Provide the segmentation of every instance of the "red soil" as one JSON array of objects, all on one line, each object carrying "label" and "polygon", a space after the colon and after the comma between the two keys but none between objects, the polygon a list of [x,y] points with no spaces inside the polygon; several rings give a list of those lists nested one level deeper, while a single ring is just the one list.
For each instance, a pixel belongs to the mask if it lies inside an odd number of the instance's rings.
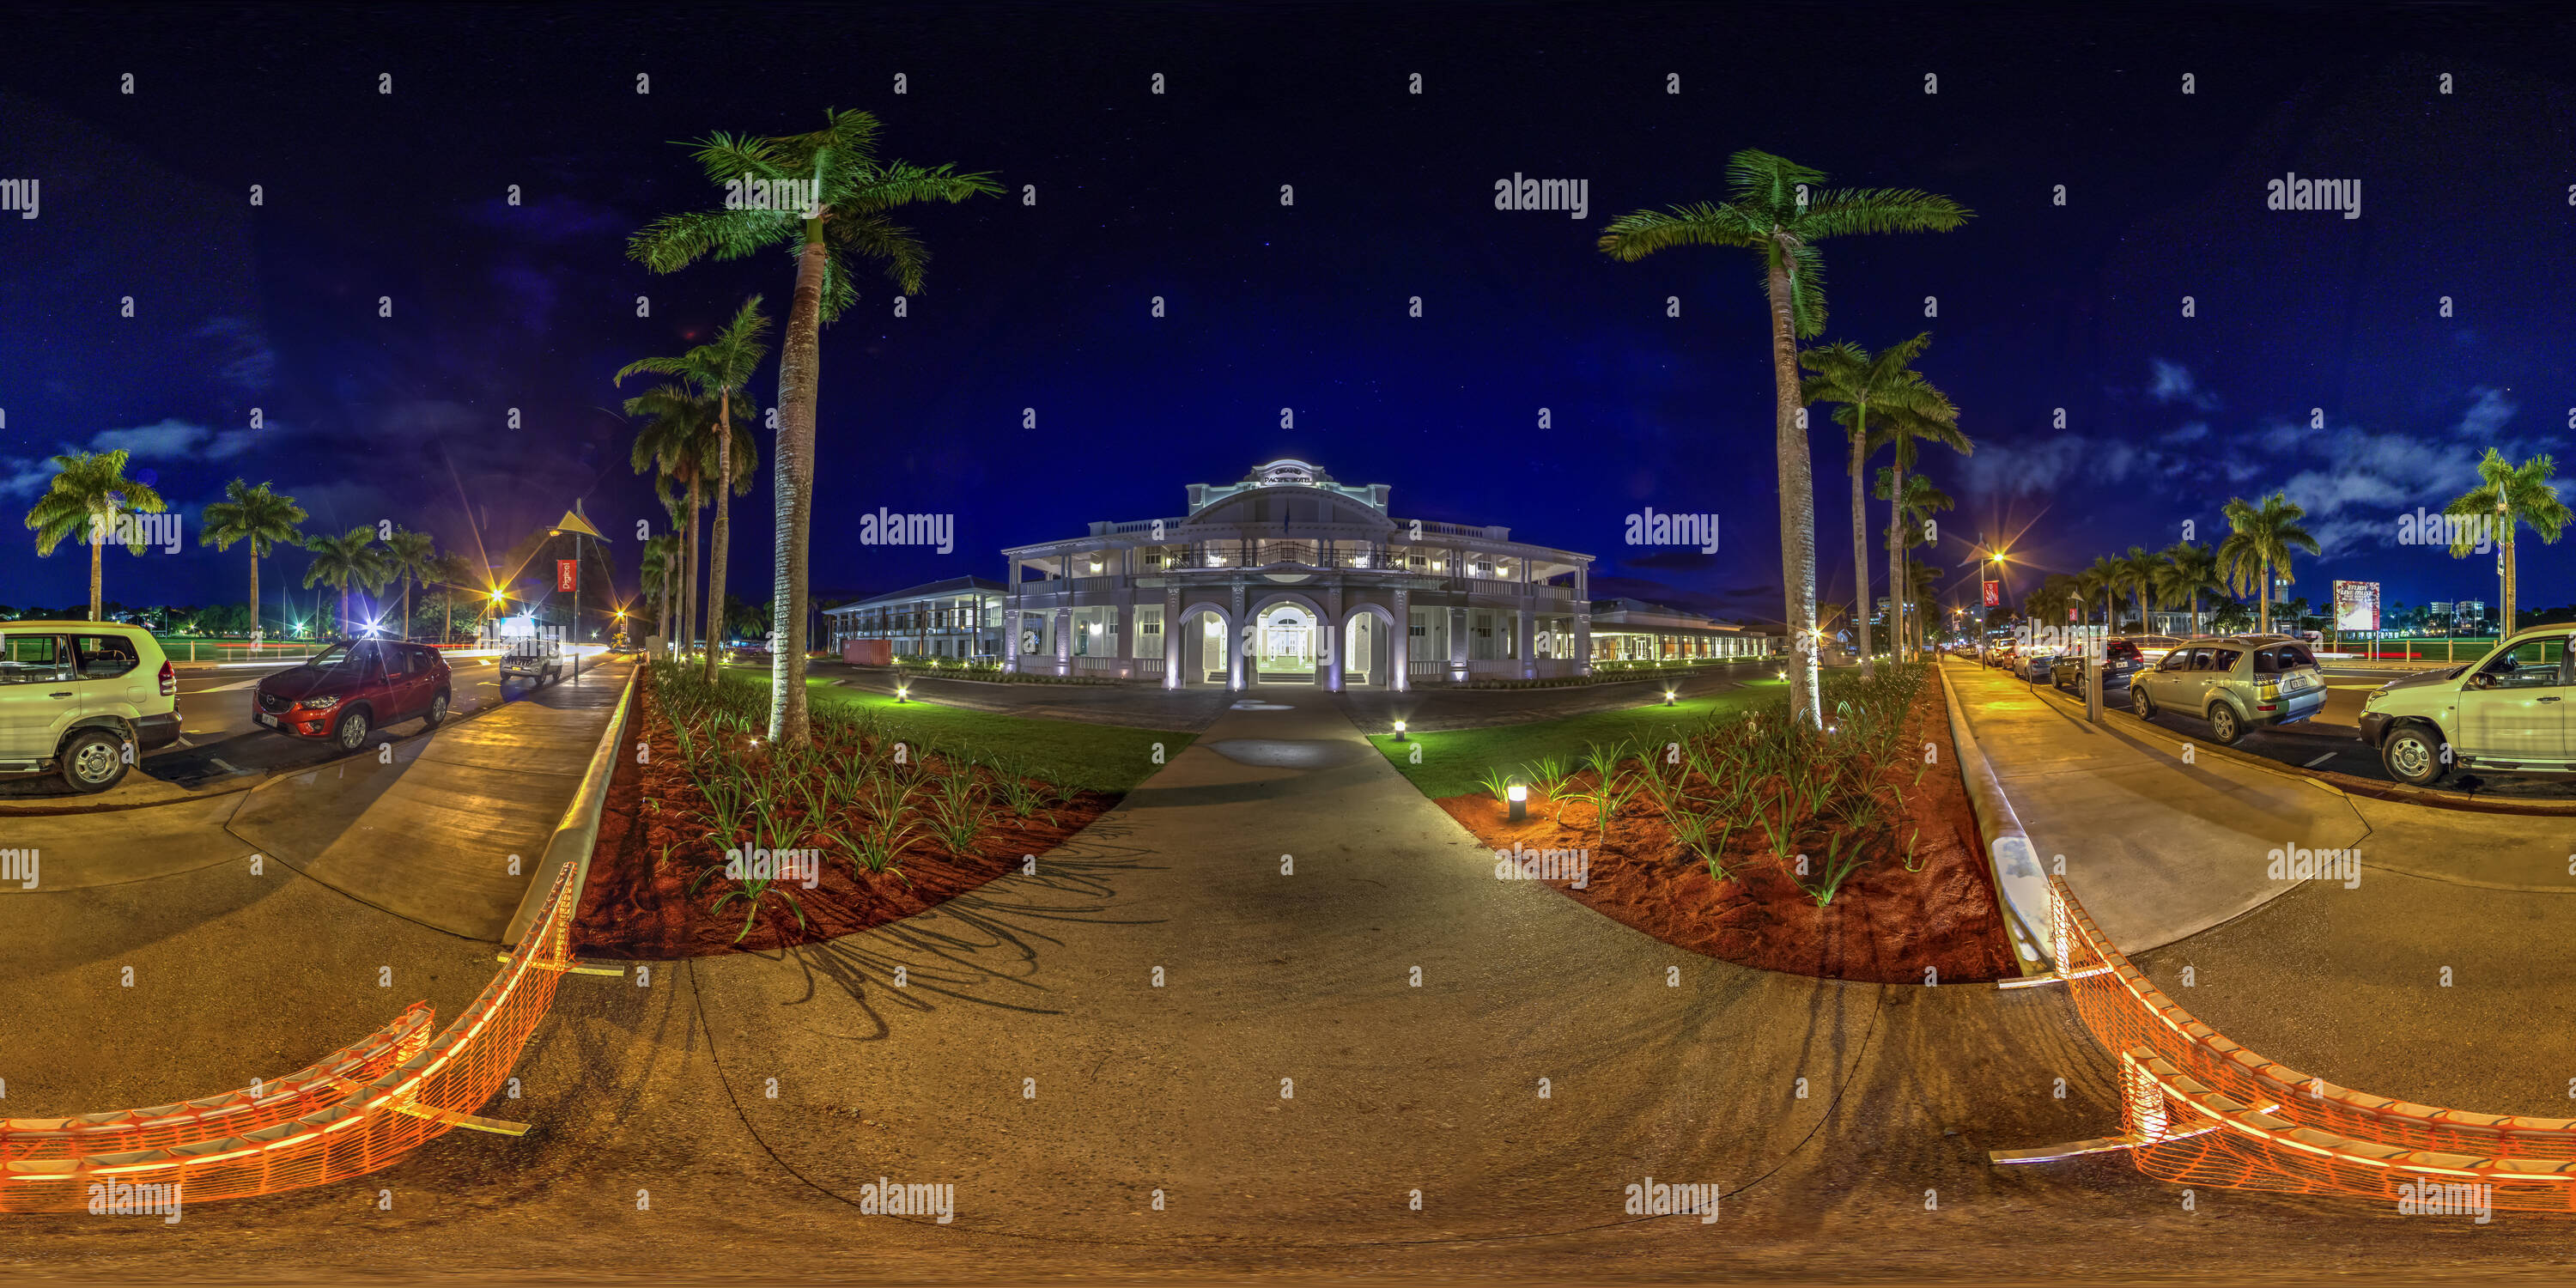
[{"label": "red soil", "polygon": [[[1534,788],[1524,824],[1509,823],[1505,806],[1480,793],[1446,798],[1436,802],[1489,848],[1590,849],[1587,889],[1548,883],[1594,910],[1670,944],[1729,962],[1792,974],[1861,981],[1922,984],[1929,966],[1941,983],[1990,981],[2016,973],[1973,815],[1957,765],[1943,696],[1938,684],[1927,684],[1916,699],[1899,745],[1919,752],[1871,771],[1899,787],[1904,805],[1891,842],[1883,829],[1866,846],[1867,858],[1822,908],[1793,882],[1749,818],[1730,841],[1722,883],[1682,850],[1654,806],[1641,795],[1616,817],[1605,842],[1592,831],[1589,806],[1569,800],[1559,825]],[[1811,857],[1809,884],[1816,884],[1830,831],[1821,825],[1800,832],[1796,844]],[[1914,784],[1920,746],[1935,743],[1939,761]],[[1905,871],[1902,839],[1920,826],[1915,872]]]},{"label": "red soil", "polygon": [[[713,915],[707,907],[722,891],[740,885],[717,874],[690,896],[685,887],[698,872],[724,858],[699,829],[673,826],[705,803],[682,766],[668,723],[652,707],[649,682],[639,693],[650,763],[638,766],[630,753],[618,758],[572,939],[577,954],[613,959],[665,960],[740,951],[764,951],[844,936],[921,912],[1018,868],[1024,855],[1042,855],[1114,806],[1117,796],[1085,792],[1052,813],[1042,809],[1024,821],[1003,810],[963,857],[949,855],[937,839],[916,839],[897,861],[903,875],[862,873],[846,857],[824,852],[816,888],[782,881],[764,901],[750,932],[736,941],[749,910],[740,899]],[[802,927],[777,890],[792,895],[804,914]],[[945,768],[934,758],[928,766],[935,777]]]}]

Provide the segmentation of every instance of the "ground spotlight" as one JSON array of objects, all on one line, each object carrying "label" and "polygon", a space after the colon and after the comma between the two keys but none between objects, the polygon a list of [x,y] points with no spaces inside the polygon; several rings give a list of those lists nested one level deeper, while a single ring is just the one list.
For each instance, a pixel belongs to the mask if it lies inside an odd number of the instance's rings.
[{"label": "ground spotlight", "polygon": [[1407,722],[1402,719],[1397,719],[1393,723],[1395,741],[1400,742],[1408,741],[1407,730]]},{"label": "ground spotlight", "polygon": [[1525,784],[1514,782],[1507,787],[1506,795],[1509,807],[1508,817],[1510,821],[1517,822],[1525,821],[1526,815],[1527,788]]}]

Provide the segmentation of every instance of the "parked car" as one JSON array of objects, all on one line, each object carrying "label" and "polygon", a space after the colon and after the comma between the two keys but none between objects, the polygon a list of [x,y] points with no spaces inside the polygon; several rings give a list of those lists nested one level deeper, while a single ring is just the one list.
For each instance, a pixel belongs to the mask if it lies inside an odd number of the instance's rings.
[{"label": "parked car", "polygon": [[2219,744],[2234,744],[2250,729],[2306,721],[2324,706],[2327,690],[2321,670],[2305,643],[2262,636],[2196,638],[2171,650],[2160,664],[2130,677],[2131,708],[2144,719],[2168,709],[2208,720]]},{"label": "parked car", "polygon": [[2359,722],[2361,738],[2379,751],[2388,775],[2401,782],[2428,787],[2459,767],[2520,772],[2576,772],[2576,716],[2570,716],[2570,697],[2576,697],[2576,671],[2568,653],[2576,628],[2560,624],[2521,632],[2505,640],[2477,662],[2391,681],[2370,694]]},{"label": "parked car", "polygon": [[[2052,646],[2034,645],[2016,649],[2007,667],[2016,677],[2032,683],[2049,682],[2053,673],[2059,670],[2059,650]],[[2068,657],[2068,661],[2073,662],[2079,659]]]},{"label": "parked car", "polygon": [[[2132,637],[2113,637],[2104,642],[2103,685],[2104,691],[2130,683],[2137,673],[2151,665],[2143,649]],[[2067,665],[2057,668],[2050,678],[2055,687],[2073,693],[2082,693],[2084,669],[2077,657],[2069,654]]]},{"label": "parked car", "polygon": [[363,746],[370,731],[414,718],[425,718],[431,728],[443,722],[452,697],[452,680],[449,666],[436,650],[423,645],[373,640],[341,640],[331,644],[296,668],[263,678],[256,686],[253,717],[259,725],[291,736],[330,740],[346,751]]},{"label": "parked car", "polygon": [[0,631],[0,776],[57,773],[71,790],[93,794],[117,785],[144,751],[166,746],[180,737],[175,671],[157,641],[145,628],[90,621],[31,620],[7,623]]},{"label": "parked car", "polygon": [[2168,635],[2142,634],[2122,637],[2134,645],[2146,663],[2151,665],[2160,662],[2165,655],[2183,642],[2181,638]]},{"label": "parked car", "polygon": [[527,678],[542,686],[548,679],[561,679],[563,667],[559,641],[519,637],[509,639],[497,666],[502,682],[512,678]]},{"label": "parked car", "polygon": [[2009,666],[2017,649],[2017,641],[2007,638],[1992,640],[1986,644],[1983,659],[1986,665],[1999,668]]}]

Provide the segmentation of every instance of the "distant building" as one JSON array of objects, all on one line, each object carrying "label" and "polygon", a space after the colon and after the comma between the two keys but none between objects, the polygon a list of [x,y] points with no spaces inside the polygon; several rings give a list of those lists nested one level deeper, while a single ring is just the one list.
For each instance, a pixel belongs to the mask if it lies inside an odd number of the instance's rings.
[{"label": "distant building", "polygon": [[1591,622],[1592,656],[1596,663],[1614,661],[1653,662],[1760,656],[1774,652],[1780,638],[1746,627],[1633,598],[1593,601]]},{"label": "distant building", "polygon": [[825,610],[829,650],[839,652],[844,642],[856,639],[886,639],[896,658],[990,659],[1001,656],[1003,584],[970,575],[916,586]]}]

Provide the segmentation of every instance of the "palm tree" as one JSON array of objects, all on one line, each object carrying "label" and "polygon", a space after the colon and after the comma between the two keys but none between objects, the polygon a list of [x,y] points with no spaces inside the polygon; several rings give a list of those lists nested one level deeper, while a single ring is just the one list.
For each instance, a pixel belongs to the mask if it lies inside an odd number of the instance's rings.
[{"label": "palm tree", "polygon": [[[1895,488],[1901,495],[1914,493],[1907,474],[1917,465],[1917,442],[1935,442],[1966,456],[1973,453],[1974,443],[1956,427],[1956,411],[1945,396],[1927,384],[1920,387],[1927,398],[1919,405],[1900,403],[1882,408],[1874,438],[1894,445]],[[1907,517],[1891,513],[1890,528],[1891,566],[1901,566],[1910,562],[1910,548],[1922,542],[1920,522],[1929,517],[1928,511]]]},{"label": "palm tree", "polygon": [[2304,516],[2304,508],[2288,501],[2284,491],[2277,491],[2257,504],[2233,497],[2222,510],[2233,530],[2217,547],[2216,556],[2228,588],[2240,594],[2251,588],[2258,592],[2258,632],[2270,634],[2274,567],[2280,569],[2280,581],[2294,582],[2290,569],[2293,550],[2303,550],[2312,555],[2320,554],[2319,544],[2296,520]]},{"label": "palm tree", "polygon": [[2070,623],[2059,622],[2056,618],[2056,609],[2079,609],[2089,596],[2076,575],[2060,573],[2047,576],[2029,601],[2046,609],[2050,612],[2049,625],[2061,628]]},{"label": "palm tree", "polygon": [[2243,604],[2232,598],[2221,601],[2213,610],[2209,629],[2214,632],[2227,632],[2252,624],[2252,615]]},{"label": "palm tree", "polygon": [[2192,633],[2202,629],[2199,606],[2202,593],[2223,590],[2216,557],[2207,546],[2183,541],[2163,551],[2154,578],[2157,593],[2165,603],[2188,601]]},{"label": "palm tree", "polygon": [[[2150,597],[2154,591],[2160,559],[2141,546],[2132,545],[2125,556],[2113,560],[2119,570],[2120,589],[2131,597],[2137,612],[2137,620],[2142,631],[2147,627]],[[2155,600],[2155,606],[2161,607],[2161,600]]]},{"label": "palm tree", "polygon": [[[1797,374],[1797,339],[1821,334],[1826,316],[1818,242],[1834,236],[1905,231],[1948,231],[1970,215],[1946,197],[1910,190],[1826,190],[1823,173],[1750,148],[1730,156],[1726,175],[1732,191],[1728,201],[1637,212],[1613,221],[1598,242],[1600,251],[1628,263],[1667,248],[1701,245],[1756,249],[1766,268],[1775,388],[1775,437],[1781,511],[1781,546],[1789,631],[1800,647],[1801,673],[1791,692],[1792,717],[1821,729],[1819,682],[1814,636],[1816,617],[1814,498],[1807,439],[1800,417],[1802,387]],[[802,604],[789,604],[789,617],[799,615]]]},{"label": "palm tree", "polygon": [[675,531],[647,540],[642,554],[640,567],[643,595],[654,602],[661,634],[667,638],[670,607],[675,595],[681,562],[680,537]]},{"label": "palm tree", "polygon": [[[1833,417],[1845,429],[1848,442],[1852,532],[1855,563],[1855,616],[1863,675],[1873,673],[1873,645],[1870,618],[1870,576],[1863,489],[1865,459],[1872,440],[1868,416],[1872,404],[1924,403],[1926,388],[1910,364],[1931,342],[1928,331],[1873,354],[1849,341],[1802,351],[1798,360],[1816,375],[1801,384],[1802,406],[1825,402],[1843,404]],[[1891,560],[1891,607],[1900,601],[1895,563]]]},{"label": "palm tree", "polygon": [[[125,477],[128,452],[119,449],[96,453],[84,452],[54,456],[50,463],[56,472],[49,487],[25,516],[25,526],[35,530],[38,557],[48,557],[66,537],[82,532],[91,549],[88,620],[102,620],[103,550],[114,533],[118,513],[164,513],[167,504],[152,486]],[[139,529],[130,527],[122,545],[138,557],[148,548]]]},{"label": "palm tree", "polygon": [[712,470],[717,448],[716,403],[685,385],[671,382],[629,399],[624,405],[626,413],[650,418],[637,435],[631,451],[631,462],[637,473],[654,472],[684,498],[685,525],[675,516],[675,527],[682,531],[677,589],[677,641],[684,657],[697,636],[698,607],[696,577],[701,490]]},{"label": "palm tree", "polygon": [[[716,434],[717,456],[711,484],[716,510],[711,539],[706,602],[711,606],[724,604],[729,546],[729,496],[747,493],[758,467],[756,441],[747,429],[738,429],[732,415],[734,403],[766,354],[767,319],[759,313],[761,297],[754,294],[712,341],[677,356],[642,359],[617,372],[619,385],[627,375],[647,371],[684,377],[702,397],[714,397],[717,404]],[[711,648],[705,661],[708,681],[716,679],[717,651]],[[757,422],[758,406],[746,399],[744,422]],[[719,625],[710,635],[724,634]]]},{"label": "palm tree", "polygon": [[382,586],[391,577],[384,552],[374,547],[376,528],[362,524],[337,537],[324,535],[307,538],[303,545],[315,556],[301,583],[308,590],[318,583],[330,586],[339,592],[338,633],[343,637],[354,637],[348,619],[348,590],[352,581],[371,590]]},{"label": "palm tree", "polygon": [[734,259],[780,244],[796,246],[798,269],[780,355],[777,446],[774,455],[775,601],[781,606],[784,634],[774,653],[770,739],[798,747],[809,744],[804,647],[820,329],[857,300],[849,260],[854,256],[877,260],[907,295],[920,292],[927,253],[910,231],[892,224],[887,212],[899,206],[934,200],[956,202],[1001,191],[988,175],[877,158],[878,120],[864,111],[831,110],[824,130],[802,135],[762,137],[713,134],[696,144],[696,157],[710,182],[718,186],[752,180],[813,183],[813,215],[796,210],[704,209],[662,217],[630,238],[629,255],[656,273],[674,272],[703,258]]},{"label": "palm tree", "polygon": [[437,574],[440,562],[431,535],[406,529],[396,529],[386,540],[386,547],[382,554],[384,567],[389,577],[399,577],[403,583],[401,622],[402,639],[408,640],[411,621],[411,589],[414,578],[427,582]]},{"label": "palm tree", "polygon": [[453,553],[436,558],[428,578],[439,587],[442,606],[442,645],[454,639],[453,626],[454,607],[459,589],[470,589],[475,568],[472,562],[461,554]]},{"label": "palm tree", "polygon": [[[1891,561],[1891,585],[1925,586],[1938,580],[1937,573],[1929,564],[1916,565],[1910,558],[1910,548],[1929,542],[1922,534],[1922,523],[1936,513],[1953,509],[1955,501],[1925,476],[1905,473],[1898,466],[1882,466],[1878,472],[1873,492],[1877,499],[1891,501],[1891,534],[1901,538],[1900,557]],[[1929,608],[1915,614],[1915,625],[1909,629],[1907,616],[1899,610],[1895,626],[1895,638],[1901,645],[1910,629],[1917,632],[1928,628]],[[1931,592],[1925,591],[1915,602],[1928,604]],[[1902,487],[1902,503],[1892,501]]]},{"label": "palm tree", "polygon": [[[2527,522],[2545,543],[2555,543],[2575,516],[2560,497],[2553,482],[2554,460],[2544,453],[2514,467],[2492,446],[2478,465],[2481,484],[2445,506],[2444,514],[2478,518],[2492,524],[2502,575],[2500,600],[2501,630],[2505,637],[2513,632],[2518,606],[2518,575],[2517,538],[2520,527]],[[2475,536],[2464,530],[2451,544],[2454,557],[2466,557],[2477,543]]]},{"label": "palm tree", "polygon": [[2104,628],[2106,633],[2116,629],[2116,612],[2114,602],[2122,584],[2122,571],[2119,562],[2104,556],[2097,556],[2093,564],[2076,574],[2076,581],[2088,602],[2095,596],[2101,596],[2105,606],[2105,619]]},{"label": "palm tree", "polygon": [[227,484],[225,501],[207,504],[201,518],[200,545],[212,544],[220,551],[228,551],[235,542],[248,541],[250,548],[250,596],[251,628],[255,637],[259,632],[260,593],[259,582],[259,558],[271,554],[278,544],[297,545],[302,539],[300,525],[308,516],[291,498],[273,493],[267,481],[253,487],[240,477]]}]

